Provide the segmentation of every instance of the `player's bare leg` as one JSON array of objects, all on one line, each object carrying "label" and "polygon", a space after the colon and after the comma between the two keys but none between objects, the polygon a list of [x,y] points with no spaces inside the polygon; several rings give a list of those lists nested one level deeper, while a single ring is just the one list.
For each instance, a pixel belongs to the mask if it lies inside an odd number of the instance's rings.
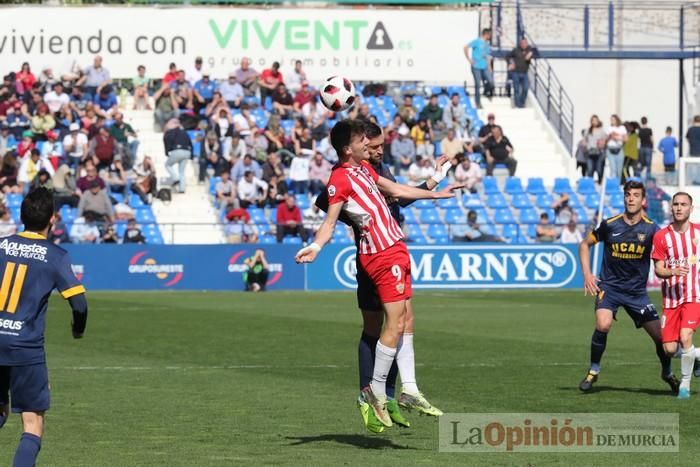
[{"label": "player's bare leg", "polygon": [[595,314],[596,318],[596,326],[591,341],[591,349],[590,356],[591,364],[586,376],[579,384],[579,389],[585,392],[590,391],[594,383],[597,381],[600,370],[600,363],[606,347],[607,339],[607,335],[613,324],[613,314],[612,310],[602,308],[597,310]]},{"label": "player's bare leg", "polygon": [[41,448],[41,439],[43,435],[44,425],[44,412],[24,412],[21,414],[23,426],[23,433],[20,440],[20,443],[16,451],[13,463],[13,467],[33,467],[36,463],[36,459]]},{"label": "player's bare leg", "polygon": [[399,405],[410,410],[416,410],[423,414],[435,416],[440,416],[444,413],[439,409],[433,406],[423,395],[419,390],[416,382],[415,371],[415,354],[413,344],[414,316],[412,306],[412,302],[410,299],[406,301],[406,315],[404,331],[398,345],[396,359],[401,377],[402,387],[402,391],[399,397]]},{"label": "player's bare leg", "polygon": [[[667,354],[665,346],[662,342],[661,324],[660,320],[655,320],[653,321],[649,321],[643,324],[643,327],[654,342],[656,347],[656,352],[662,367],[661,378],[667,383],[674,394],[678,394],[680,383],[672,372],[671,365],[671,357]],[[693,365],[691,364],[690,371],[692,372]],[[694,349],[693,351],[693,362],[694,360]]]}]

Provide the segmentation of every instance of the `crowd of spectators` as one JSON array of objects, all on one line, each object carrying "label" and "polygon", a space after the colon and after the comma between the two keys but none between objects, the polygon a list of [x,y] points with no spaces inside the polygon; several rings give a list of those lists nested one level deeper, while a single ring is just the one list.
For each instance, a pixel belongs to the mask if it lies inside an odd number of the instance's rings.
[{"label": "crowd of spectators", "polygon": [[[124,118],[109,70],[103,65],[101,56],[95,56],[92,64],[83,68],[77,67],[61,75],[46,67],[35,74],[29,63],[23,63],[18,71],[5,74],[0,90],[0,191],[8,196],[23,195],[36,186],[51,188],[55,196],[57,210],[64,206],[77,209],[77,217],[70,227],[60,218],[52,234],[55,242],[91,243],[96,242],[144,242],[139,227],[133,223],[134,211],[129,205],[132,192],[145,204],[150,204],[156,191],[155,172],[149,157],[140,157],[138,134]],[[5,205],[0,211],[0,234],[11,232],[9,211]],[[126,228],[122,238],[116,238],[114,223],[118,221],[133,221]],[[142,82],[136,97],[147,103]]]}]

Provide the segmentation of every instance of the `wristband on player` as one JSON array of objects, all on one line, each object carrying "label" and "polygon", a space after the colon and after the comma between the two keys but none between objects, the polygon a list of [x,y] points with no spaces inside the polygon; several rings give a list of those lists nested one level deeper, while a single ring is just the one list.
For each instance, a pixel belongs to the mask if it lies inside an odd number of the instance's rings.
[{"label": "wristband on player", "polygon": [[432,175],[431,178],[436,184],[439,184],[447,175],[451,167],[451,163],[447,162],[446,163],[442,165],[440,172],[437,172]]},{"label": "wristband on player", "polygon": [[318,244],[314,242],[313,242],[306,247],[317,253],[321,251],[322,247]]}]

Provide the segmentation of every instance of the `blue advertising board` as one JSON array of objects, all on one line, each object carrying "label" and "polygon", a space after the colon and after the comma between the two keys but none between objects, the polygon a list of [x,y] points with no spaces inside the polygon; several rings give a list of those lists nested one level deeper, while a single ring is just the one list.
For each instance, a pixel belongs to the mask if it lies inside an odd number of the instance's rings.
[{"label": "blue advertising board", "polygon": [[[67,245],[61,245],[70,253],[74,271],[88,290],[243,290],[244,285],[242,275],[247,268],[243,261],[255,252],[255,245],[125,245]],[[295,264],[293,257],[296,249],[285,245],[265,245],[264,249],[269,265],[268,289],[287,290],[304,288],[304,267]]]},{"label": "blue advertising board", "polygon": [[[481,244],[455,245],[408,245],[411,258],[413,289],[476,289],[543,288],[582,288],[583,280],[577,257],[577,245],[548,244],[524,245]],[[315,262],[307,267],[307,289],[312,290],[330,290],[351,289],[356,286],[355,246],[329,246],[324,249]]]}]

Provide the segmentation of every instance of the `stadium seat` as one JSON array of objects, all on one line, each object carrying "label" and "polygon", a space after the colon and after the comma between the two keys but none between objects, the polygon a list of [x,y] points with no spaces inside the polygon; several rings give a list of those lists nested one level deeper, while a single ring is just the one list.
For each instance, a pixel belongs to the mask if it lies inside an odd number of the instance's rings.
[{"label": "stadium seat", "polygon": [[487,207],[494,209],[500,208],[504,208],[508,206],[508,204],[504,196],[499,193],[488,195],[487,200]]},{"label": "stadium seat", "polygon": [[444,218],[446,223],[451,224],[461,224],[466,223],[466,217],[464,213],[458,208],[450,208],[445,211]]},{"label": "stadium seat", "polygon": [[220,177],[211,177],[209,180],[209,192],[213,197],[216,193],[216,186],[221,179]]},{"label": "stadium seat", "polygon": [[619,180],[615,178],[607,178],[605,181],[605,191],[607,195],[611,195],[615,193],[622,193],[622,191],[620,185]]},{"label": "stadium seat", "polygon": [[477,222],[482,223],[491,223],[491,220],[486,210],[482,207],[476,207],[472,209],[476,213],[477,217]]},{"label": "stadium seat", "polygon": [[538,195],[537,194],[536,205],[537,207],[541,209],[550,208],[554,201],[554,197],[551,194],[547,193],[543,193]]},{"label": "stadium seat", "polygon": [[116,193],[113,192],[109,193],[109,195],[112,199],[118,203],[123,203],[124,201],[124,197],[122,193]]},{"label": "stadium seat", "polygon": [[578,196],[574,192],[570,192],[569,194],[568,192],[569,198],[568,205],[573,208],[583,207],[582,206],[581,202]]},{"label": "stadium seat", "polygon": [[518,225],[516,224],[504,224],[502,227],[501,232],[501,236],[508,238],[518,237],[519,233]]},{"label": "stadium seat", "polygon": [[420,222],[423,224],[431,224],[442,223],[438,214],[436,210],[424,209],[420,211]]},{"label": "stadium seat", "polygon": [[624,195],[621,193],[615,193],[610,196],[610,198],[608,204],[610,206],[614,209],[616,210],[620,210],[624,209]]},{"label": "stadium seat", "polygon": [[302,241],[300,237],[296,236],[285,236],[282,243],[285,244],[297,245],[302,244]]},{"label": "stadium seat", "polygon": [[448,238],[448,232],[447,227],[443,224],[430,224],[427,229],[427,234],[430,238],[434,239],[441,238]]},{"label": "stadium seat", "polygon": [[271,208],[268,213],[268,218],[272,224],[276,224],[277,222],[277,208],[275,207],[276,208]]},{"label": "stadium seat", "polygon": [[539,216],[536,210],[532,208],[528,208],[530,209],[525,209],[521,210],[520,215],[520,224],[535,224],[539,222]]},{"label": "stadium seat", "polygon": [[264,210],[259,208],[253,207],[248,207],[248,213],[250,214],[252,222],[257,224],[261,224],[263,223],[267,225],[268,222],[265,216]]},{"label": "stadium seat", "polygon": [[334,237],[332,240],[333,243],[338,244],[348,244],[352,243],[352,240],[346,235],[344,236],[338,237]]},{"label": "stadium seat", "polygon": [[484,234],[491,235],[497,235],[497,231],[496,230],[495,225],[488,223],[483,223],[485,224],[480,224],[480,229]]},{"label": "stadium seat", "polygon": [[511,204],[514,208],[518,209],[522,209],[531,208],[532,204],[528,195],[524,193],[514,194],[511,200]]},{"label": "stadium seat", "polygon": [[538,195],[547,193],[547,190],[545,189],[543,179],[538,177],[528,178],[527,188],[527,192],[532,195]]},{"label": "stadium seat", "polygon": [[422,210],[425,209],[434,209],[435,205],[433,201],[427,199],[423,199],[415,202],[413,205],[415,207]]},{"label": "stadium seat", "polygon": [[410,224],[407,228],[407,233],[408,237],[412,242],[421,243],[426,243],[425,237],[419,225],[414,224]]},{"label": "stadium seat", "polygon": [[310,205],[309,199],[307,195],[305,194],[296,194],[295,197],[297,206],[302,210],[307,209]]},{"label": "stadium seat", "polygon": [[271,235],[260,235],[258,243],[263,244],[276,244],[277,242],[276,237]]},{"label": "stadium seat", "polygon": [[551,208],[544,208],[540,210],[542,212],[540,213],[545,213],[547,214],[550,221],[553,223],[556,217],[554,210]]},{"label": "stadium seat", "polygon": [[515,223],[515,220],[510,209],[506,208],[495,209],[494,219],[497,224]]},{"label": "stadium seat", "polygon": [[150,223],[155,222],[155,218],[149,206],[149,209],[135,209],[135,218],[138,223]]},{"label": "stadium seat", "polygon": [[458,203],[456,198],[444,198],[446,199],[441,199],[437,201],[438,207],[439,207],[444,209],[458,207]]},{"label": "stadium seat", "polygon": [[280,125],[284,130],[287,136],[291,136],[294,125],[294,121],[289,119],[285,119],[287,120],[282,120],[280,121]]},{"label": "stadium seat", "polygon": [[400,209],[400,213],[404,216],[404,222],[407,223],[413,224],[418,223],[417,219],[414,212],[412,208],[408,207]]},{"label": "stadium seat", "polygon": [[586,195],[594,193],[598,193],[597,192],[593,178],[589,177],[584,177],[578,180],[577,193],[582,195]]},{"label": "stadium seat", "polygon": [[396,182],[400,184],[407,184],[407,178],[401,175],[396,175],[395,178]]},{"label": "stadium seat", "polygon": [[594,192],[587,194],[585,198],[585,203],[584,203],[586,208],[593,209],[597,210],[599,208],[600,200],[600,196],[597,192]]},{"label": "stadium seat", "polygon": [[265,221],[261,223],[256,223],[255,226],[258,234],[260,235],[264,235],[270,233],[270,225]]},{"label": "stadium seat", "polygon": [[537,235],[536,234],[536,224],[529,224],[527,228],[527,234],[531,239],[536,240]]},{"label": "stadium seat", "polygon": [[520,194],[524,193],[521,180],[519,177],[508,177],[505,183],[504,192],[511,195]]},{"label": "stadium seat", "polygon": [[609,206],[605,206],[603,212],[603,218],[605,219],[610,218],[616,215],[615,213],[616,211],[611,210]]},{"label": "stadium seat", "polygon": [[482,182],[484,190],[484,193],[488,195],[492,194],[501,193],[496,180],[492,175],[484,177]]},{"label": "stadium seat", "polygon": [[577,222],[578,224],[582,224],[586,225],[590,222],[589,217],[585,209],[581,208],[580,208],[575,209],[575,210]]},{"label": "stadium seat", "polygon": [[13,193],[9,193],[4,196],[6,196],[5,200],[8,207],[17,207],[21,206],[22,200],[23,198],[21,194]]},{"label": "stadium seat", "polygon": [[481,199],[478,194],[468,194],[468,193],[463,195],[463,207],[468,208],[483,207],[483,203]]},{"label": "stadium seat", "polygon": [[554,184],[553,193],[560,194],[565,193],[572,194],[573,192],[568,178],[562,178],[556,178]]},{"label": "stadium seat", "polygon": [[129,206],[135,209],[141,208],[145,206],[146,206],[138,195],[134,193],[132,193],[129,198]]}]

